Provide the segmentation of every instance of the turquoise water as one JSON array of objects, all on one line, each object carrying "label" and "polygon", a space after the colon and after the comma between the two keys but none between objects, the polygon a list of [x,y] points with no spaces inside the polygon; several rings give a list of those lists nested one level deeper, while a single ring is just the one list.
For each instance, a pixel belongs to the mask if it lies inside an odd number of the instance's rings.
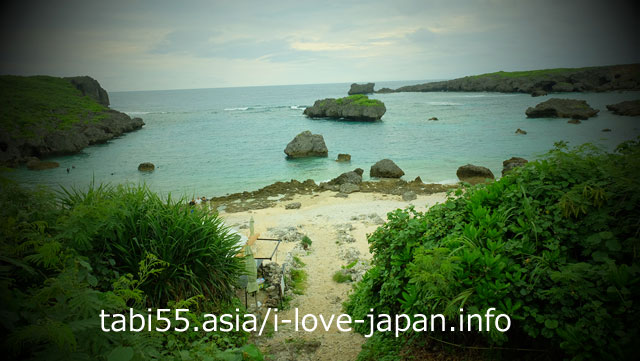
[{"label": "turquoise water", "polygon": [[[146,182],[151,188],[164,194],[208,197],[246,190],[254,190],[277,181],[314,179],[322,182],[357,167],[365,168],[365,179],[371,165],[383,158],[391,158],[405,171],[407,180],[420,176],[424,182],[456,182],[456,168],[467,163],[488,166],[498,177],[503,159],[516,156],[534,159],[552,148],[555,141],[563,140],[572,145],[593,142],[610,149],[622,141],[640,135],[640,117],[620,117],[607,111],[605,105],[621,101],[640,98],[640,92],[564,94],[560,97],[584,99],[593,107],[601,110],[599,115],[578,125],[568,124],[566,119],[526,119],[524,110],[548,98],[544,97],[533,98],[525,94],[479,93],[404,93],[371,95],[385,103],[387,111],[380,122],[349,122],[333,120],[308,119],[302,115],[304,107],[321,98],[345,96],[350,84],[307,85],[161,91],[115,92],[110,94],[112,108],[143,118],[147,125],[142,129],[101,145],[89,147],[79,154],[52,158],[61,164],[60,168],[42,171],[17,170],[12,176],[24,183],[86,187],[94,177],[97,182]],[[329,158],[286,160],[283,150],[294,136],[305,129],[323,135],[329,151]],[[156,165],[155,173],[143,174],[137,171],[137,164],[148,161]],[[339,152],[352,154],[351,164],[334,162]],[[376,88],[414,84],[418,81],[377,83]],[[516,128],[527,130],[528,135],[515,135]],[[602,128],[611,128],[612,132],[602,132]],[[426,121],[435,116],[440,121]]]}]

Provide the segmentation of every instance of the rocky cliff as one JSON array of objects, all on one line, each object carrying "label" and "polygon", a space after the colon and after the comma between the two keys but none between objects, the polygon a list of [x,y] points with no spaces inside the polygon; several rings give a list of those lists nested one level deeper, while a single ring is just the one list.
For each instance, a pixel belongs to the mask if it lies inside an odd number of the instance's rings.
[{"label": "rocky cliff", "polygon": [[54,155],[75,153],[92,144],[103,143],[126,132],[141,128],[145,123],[139,118],[131,118],[125,114],[108,108],[109,101],[107,93],[96,80],[87,76],[67,78],[60,78],[45,76],[24,77],[16,76],[0,76],[0,165],[15,166],[35,157],[44,157]]},{"label": "rocky cliff", "polygon": [[581,68],[563,68],[527,71],[507,72],[499,72],[466,77],[445,81],[433,82],[401,87],[395,90],[384,88],[378,91],[379,93],[402,92],[464,91],[469,92],[483,91],[492,92],[508,92],[531,93],[543,91],[548,92],[598,92],[618,90],[640,90],[640,64],[631,64],[627,65],[621,65]]}]

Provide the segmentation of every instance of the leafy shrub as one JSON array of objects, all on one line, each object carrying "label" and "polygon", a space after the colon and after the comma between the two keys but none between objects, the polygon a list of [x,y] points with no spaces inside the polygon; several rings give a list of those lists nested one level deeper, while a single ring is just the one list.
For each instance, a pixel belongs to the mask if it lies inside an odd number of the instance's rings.
[{"label": "leafy shrub", "polygon": [[[635,304],[640,297],[639,270],[637,260],[640,208],[640,145],[638,140],[621,144],[615,153],[605,153],[587,144],[570,151],[561,143],[543,159],[514,170],[497,182],[456,191],[456,196],[422,214],[411,208],[388,213],[388,222],[368,237],[373,256],[373,265],[345,304],[346,311],[356,319],[364,319],[370,308],[376,313],[445,314],[449,321],[456,319],[461,307],[468,313],[484,313],[492,306],[512,319],[511,330],[503,334],[494,330],[470,334],[436,332],[438,338],[448,342],[477,342],[480,338],[490,345],[548,350],[550,358],[559,357],[578,359],[629,359],[634,351],[633,342],[639,335],[637,320],[640,316],[640,308]],[[367,333],[369,324],[355,326],[360,332]]]},{"label": "leafy shrub", "polygon": [[332,279],[337,283],[341,283],[350,282],[353,280],[352,279],[351,275],[347,273],[342,270],[338,270],[333,274]]},{"label": "leafy shrub", "polygon": [[[248,335],[243,332],[207,332],[190,330],[186,332],[101,332],[99,316],[100,312],[126,314],[132,306],[136,313],[145,314],[150,300],[141,288],[154,289],[153,284],[169,265],[150,253],[145,254],[132,272],[120,273],[113,257],[101,252],[101,232],[109,229],[105,225],[118,219],[131,210],[123,205],[123,198],[139,192],[98,186],[85,193],[79,192],[67,194],[62,202],[47,190],[27,191],[0,178],[0,332],[7,336],[1,341],[5,359],[52,360],[94,359],[99,360],[185,360],[262,360],[262,354],[252,345],[245,345]],[[221,312],[234,313],[236,308],[242,310],[242,304],[236,299],[222,306],[220,300],[209,302],[201,294],[191,298],[160,304],[164,308],[189,308],[193,311],[185,316],[198,326],[201,313]],[[82,213],[89,219],[83,224]],[[145,200],[153,199],[152,195],[147,194]],[[79,238],[68,238],[72,233]]]},{"label": "leafy shrub", "polygon": [[302,295],[306,289],[308,276],[307,272],[302,269],[298,269],[292,268],[290,272],[291,276],[292,286],[291,284],[291,289],[293,293],[298,295]]},{"label": "leafy shrub", "polygon": [[210,300],[229,301],[233,295],[233,287],[243,268],[239,258],[234,257],[238,252],[236,236],[229,233],[218,216],[198,207],[189,207],[184,200],[174,201],[170,199],[166,202],[145,186],[123,186],[92,186],[88,191],[65,190],[61,201],[68,211],[58,224],[60,238],[91,258],[94,263],[103,265],[102,269],[112,269],[122,274],[129,273],[135,274],[141,261],[150,253],[168,264],[151,278],[139,286],[149,298],[153,306],[173,300],[185,299],[201,294]]},{"label": "leafy shrub", "polygon": [[305,250],[309,248],[312,244],[312,243],[311,239],[307,236],[306,235],[301,239],[301,243],[303,247]]}]

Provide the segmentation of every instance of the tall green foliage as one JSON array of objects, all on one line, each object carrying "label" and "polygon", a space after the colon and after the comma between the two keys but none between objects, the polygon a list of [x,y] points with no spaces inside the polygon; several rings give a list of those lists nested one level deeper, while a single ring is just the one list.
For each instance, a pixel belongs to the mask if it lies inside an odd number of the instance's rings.
[{"label": "tall green foliage", "polygon": [[[133,306],[135,312],[145,314],[149,305],[166,308],[189,308],[193,311],[186,315],[197,326],[202,313],[231,312],[242,307],[237,299],[233,299],[230,290],[239,272],[240,258],[229,257],[235,247],[232,240],[216,216],[197,210],[192,211],[182,202],[163,202],[145,187],[116,187],[96,186],[84,192],[69,191],[61,198],[45,190],[27,191],[0,178],[0,333],[9,336],[0,341],[7,359],[51,360],[135,360],[150,359],[173,360],[261,360],[262,356],[254,346],[245,344],[248,336],[242,332],[229,333],[196,331],[178,332],[102,332],[99,317],[100,311],[124,314]],[[128,236],[137,237],[139,248],[124,253]],[[215,272],[204,274],[205,267],[219,267]],[[162,246],[175,250],[175,254],[162,250]],[[230,260],[214,260],[215,254]],[[207,285],[217,282],[215,290]],[[154,229],[145,233],[141,229]],[[217,248],[208,251],[201,248]]]},{"label": "tall green foliage", "polygon": [[[378,313],[443,313],[454,323],[461,307],[468,313],[483,313],[492,306],[509,315],[513,321],[511,330],[505,334],[495,331],[474,333],[489,345],[547,350],[549,358],[596,359],[624,359],[632,356],[634,339],[640,336],[637,321],[640,317],[640,288],[638,258],[640,223],[640,147],[638,140],[621,144],[615,153],[605,153],[587,144],[570,151],[561,143],[543,159],[514,170],[499,181],[456,191],[456,196],[422,214],[411,208],[390,213],[388,222],[369,237],[374,266],[364,277],[344,306],[353,317],[363,319],[371,307]],[[471,342],[469,334],[439,333],[436,338],[457,342]],[[369,325],[360,325],[360,332],[367,332]],[[419,339],[426,335],[412,335]]]}]

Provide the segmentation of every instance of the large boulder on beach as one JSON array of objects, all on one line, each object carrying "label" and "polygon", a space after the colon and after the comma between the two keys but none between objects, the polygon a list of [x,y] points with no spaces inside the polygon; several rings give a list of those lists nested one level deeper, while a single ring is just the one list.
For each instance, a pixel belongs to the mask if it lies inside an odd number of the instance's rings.
[{"label": "large boulder on beach", "polygon": [[383,159],[374,164],[370,169],[370,177],[387,178],[400,178],[405,174],[403,170],[395,164],[392,160],[388,159]]},{"label": "large boulder on beach", "polygon": [[549,118],[556,117],[580,119],[587,119],[596,115],[599,111],[599,110],[591,108],[587,102],[583,100],[552,98],[544,102],[540,103],[534,107],[529,107],[525,112],[528,118]]},{"label": "large boulder on beach", "polygon": [[504,161],[503,160],[503,165],[502,176],[505,176],[506,173],[515,168],[523,165],[529,162],[527,161],[529,160],[519,157],[513,157],[509,159]]},{"label": "large boulder on beach", "polygon": [[473,184],[479,183],[484,181],[487,179],[496,179],[491,171],[491,170],[486,167],[468,164],[458,168],[456,174],[460,181],[467,182]]},{"label": "large boulder on beach", "polygon": [[313,134],[308,130],[300,133],[290,142],[289,142],[284,151],[289,158],[314,157],[328,157],[328,151],[322,135],[318,134]]},{"label": "large boulder on beach", "polygon": [[625,101],[619,103],[607,105],[607,109],[618,115],[629,116],[636,116],[640,115],[640,99],[637,100]]},{"label": "large boulder on beach", "polygon": [[362,175],[357,173],[356,171],[349,171],[351,172],[347,172],[343,173],[339,176],[333,179],[328,182],[329,185],[341,185],[349,183],[350,184],[360,184],[362,181]]},{"label": "large boulder on beach", "polygon": [[358,94],[338,99],[330,98],[315,101],[314,105],[305,109],[303,114],[311,118],[329,118],[350,120],[363,121],[373,121],[378,120],[386,113],[386,108],[383,102],[374,99],[370,99],[365,95]]},{"label": "large boulder on beach", "polygon": [[370,83],[362,84],[352,83],[350,89],[348,92],[348,95],[361,94],[369,94],[374,93],[374,89],[375,83]]}]

